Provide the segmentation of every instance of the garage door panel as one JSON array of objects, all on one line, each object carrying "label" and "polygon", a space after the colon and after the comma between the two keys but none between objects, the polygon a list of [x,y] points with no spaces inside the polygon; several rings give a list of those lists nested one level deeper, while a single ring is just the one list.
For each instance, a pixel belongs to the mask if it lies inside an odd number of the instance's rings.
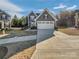
[{"label": "garage door panel", "polygon": [[54,29],[54,21],[38,21],[37,24],[37,28],[40,29]]},{"label": "garage door panel", "polygon": [[54,29],[54,24],[38,24],[38,29]]}]

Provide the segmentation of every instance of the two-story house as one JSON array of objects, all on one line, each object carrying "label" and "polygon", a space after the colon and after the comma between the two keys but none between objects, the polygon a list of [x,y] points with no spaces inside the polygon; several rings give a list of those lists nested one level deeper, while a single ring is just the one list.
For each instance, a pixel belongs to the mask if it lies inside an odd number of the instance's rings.
[{"label": "two-story house", "polygon": [[34,19],[38,16],[32,11],[31,11],[28,16],[28,27],[30,28],[34,26],[36,26],[36,20]]},{"label": "two-story house", "polygon": [[10,28],[10,20],[11,18],[9,14],[8,14],[4,11],[0,10],[0,29],[6,28],[4,29],[9,28]]}]

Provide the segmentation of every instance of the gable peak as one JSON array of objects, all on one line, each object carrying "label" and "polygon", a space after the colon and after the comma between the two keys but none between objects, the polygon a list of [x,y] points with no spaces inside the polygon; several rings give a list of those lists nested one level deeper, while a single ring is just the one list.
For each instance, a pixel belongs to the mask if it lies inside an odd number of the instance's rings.
[{"label": "gable peak", "polygon": [[46,9],[45,7],[44,11],[48,11],[47,7]]},{"label": "gable peak", "polygon": [[30,13],[34,13],[32,10]]}]

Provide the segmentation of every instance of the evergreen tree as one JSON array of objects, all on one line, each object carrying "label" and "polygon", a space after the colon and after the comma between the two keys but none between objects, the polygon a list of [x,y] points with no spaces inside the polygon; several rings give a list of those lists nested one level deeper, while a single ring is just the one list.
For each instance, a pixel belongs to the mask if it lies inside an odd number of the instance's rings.
[{"label": "evergreen tree", "polygon": [[12,22],[11,22],[13,27],[17,27],[18,25],[18,19],[16,15],[15,15],[12,20]]}]

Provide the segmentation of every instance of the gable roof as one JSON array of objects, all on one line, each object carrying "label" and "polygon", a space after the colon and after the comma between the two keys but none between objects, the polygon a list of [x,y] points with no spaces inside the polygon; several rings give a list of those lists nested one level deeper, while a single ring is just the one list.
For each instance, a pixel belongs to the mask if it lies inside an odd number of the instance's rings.
[{"label": "gable roof", "polygon": [[36,16],[36,15],[32,10],[29,14],[29,16],[32,15]]},{"label": "gable roof", "polygon": [[37,16],[41,15],[39,14],[41,13],[36,13]]},{"label": "gable roof", "polygon": [[[56,17],[50,12],[49,11],[47,8],[45,9],[44,10],[35,20],[38,21],[54,21],[52,20],[57,21]],[[43,19],[44,15],[44,14],[48,14],[49,15],[48,18],[50,19]]]},{"label": "gable roof", "polygon": [[4,14],[8,16],[9,17],[11,17],[9,14],[4,11],[0,9],[0,15],[3,15]]}]

